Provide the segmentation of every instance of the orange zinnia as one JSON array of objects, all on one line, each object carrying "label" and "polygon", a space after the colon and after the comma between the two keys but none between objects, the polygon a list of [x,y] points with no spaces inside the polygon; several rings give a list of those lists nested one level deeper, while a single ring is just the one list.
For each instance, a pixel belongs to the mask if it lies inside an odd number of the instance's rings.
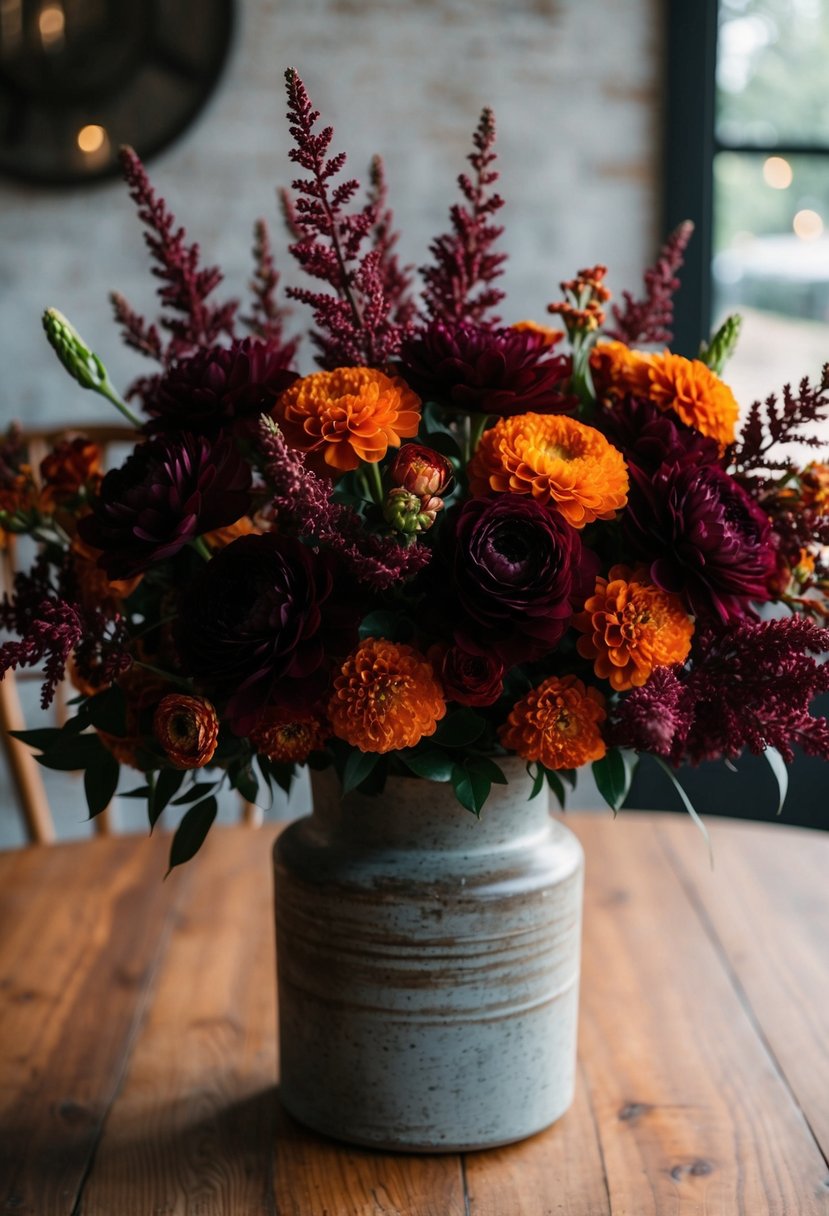
[{"label": "orange zinnia", "polygon": [[572,624],[584,634],[577,643],[578,654],[593,661],[595,674],[608,681],[617,692],[645,684],[655,668],[684,662],[689,653],[694,625],[684,608],[680,597],[652,585],[642,573],[635,573],[625,566],[615,566],[610,570],[608,579],[598,578],[593,596],[587,599],[584,611],[574,616]]},{"label": "orange zinnia", "polygon": [[320,452],[328,466],[340,472],[356,469],[361,462],[376,463],[386,455],[389,446],[398,447],[402,438],[415,437],[420,421],[420,398],[398,377],[390,377],[377,370],[363,367],[354,367],[314,373],[295,382],[279,397],[274,413],[290,446],[305,452]]},{"label": "orange zinnia", "polygon": [[422,737],[432,735],[447,710],[441,688],[427,659],[411,646],[380,639],[369,638],[346,660],[334,682],[334,690],[327,711],[335,735],[363,751],[383,753],[416,745]]},{"label": "orange zinnia", "polygon": [[499,730],[499,739],[503,746],[529,761],[539,761],[548,769],[570,769],[600,759],[607,750],[599,728],[606,717],[604,697],[594,687],[587,687],[574,675],[562,677],[551,676],[521,699],[513,708],[506,722]]},{"label": "orange zinnia", "polygon": [[528,413],[502,419],[492,428],[484,432],[469,468],[470,489],[474,495],[486,494],[491,490],[531,495],[541,503],[553,502],[570,524],[580,528],[599,519],[610,519],[627,503],[628,475],[623,457],[599,431],[565,416]]},{"label": "orange zinnia", "polygon": [[305,763],[311,753],[324,748],[326,733],[324,724],[315,716],[274,708],[268,709],[249,737],[256,750],[272,761],[280,763]]}]

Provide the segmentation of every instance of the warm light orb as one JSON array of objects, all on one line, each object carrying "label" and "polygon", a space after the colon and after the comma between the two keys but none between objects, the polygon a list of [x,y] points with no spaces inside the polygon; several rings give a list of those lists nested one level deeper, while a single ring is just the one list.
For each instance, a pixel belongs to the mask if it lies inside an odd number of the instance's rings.
[{"label": "warm light orb", "polygon": [[38,28],[42,45],[46,47],[55,47],[63,42],[65,30],[65,16],[62,4],[58,3],[48,3],[43,6],[38,17]]},{"label": "warm light orb", "polygon": [[93,154],[101,150],[107,139],[106,131],[102,126],[95,124],[88,124],[81,128],[77,135],[77,144],[80,150],[87,154]]},{"label": "warm light orb", "polygon": [[763,176],[767,185],[775,189],[786,189],[791,185],[793,178],[793,171],[788,161],[782,157],[776,156],[769,156],[763,164]]},{"label": "warm light orb", "polygon": [[802,209],[796,213],[792,222],[792,226],[795,233],[799,238],[805,241],[811,241],[820,237],[824,229],[824,224],[822,218],[816,211],[809,209]]}]

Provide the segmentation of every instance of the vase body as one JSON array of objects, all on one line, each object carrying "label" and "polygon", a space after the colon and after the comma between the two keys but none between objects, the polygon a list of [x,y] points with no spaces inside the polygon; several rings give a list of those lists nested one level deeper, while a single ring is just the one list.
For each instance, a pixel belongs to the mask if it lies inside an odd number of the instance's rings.
[{"label": "vase body", "polygon": [[574,1083],[583,869],[582,851],[574,835],[549,815],[546,788],[532,800],[523,760],[502,763],[510,784],[494,787],[479,820],[457,804],[450,786],[416,778],[390,778],[381,796],[342,795],[333,770],[312,774],[313,813],[283,831],[274,848],[280,1033],[281,1101],[305,1125],[340,1139],[391,1150],[434,1151],[490,1147],[523,1138],[554,1122],[571,1105]]}]

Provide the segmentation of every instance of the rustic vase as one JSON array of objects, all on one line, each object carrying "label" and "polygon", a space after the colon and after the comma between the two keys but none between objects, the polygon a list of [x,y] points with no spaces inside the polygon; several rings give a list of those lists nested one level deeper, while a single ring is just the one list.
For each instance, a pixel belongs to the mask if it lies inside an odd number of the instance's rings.
[{"label": "rustic vase", "polygon": [[303,1124],[339,1139],[390,1150],[443,1151],[491,1147],[524,1138],[557,1120],[571,1104],[574,1082],[582,894],[583,854],[575,837],[549,814],[546,788],[533,799],[524,763],[510,758],[502,765],[510,784],[494,787],[479,820],[458,805],[449,786],[415,778],[391,777],[382,796],[342,795],[332,769],[312,776],[313,814],[292,824],[278,839],[274,851],[280,1029],[281,1101]]}]

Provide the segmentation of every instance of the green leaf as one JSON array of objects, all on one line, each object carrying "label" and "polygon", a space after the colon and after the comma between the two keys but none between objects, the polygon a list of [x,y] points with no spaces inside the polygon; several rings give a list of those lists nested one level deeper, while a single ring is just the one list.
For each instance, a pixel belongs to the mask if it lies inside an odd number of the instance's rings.
[{"label": "green leaf", "polygon": [[102,762],[103,757],[110,754],[95,734],[85,734],[66,737],[49,747],[48,751],[36,757],[38,763],[47,768],[59,771],[78,771]]},{"label": "green leaf", "polygon": [[536,764],[534,773],[532,763],[528,762],[526,766],[527,774],[533,779],[533,783],[528,801],[533,799],[539,795],[543,787],[545,770],[541,764]]},{"label": "green leaf", "polygon": [[677,792],[683,804],[704,838],[708,849],[710,865],[714,869],[714,859],[711,841],[706,827],[690,800],[686,792],[679,782],[674,772],[670,767],[661,757],[653,755],[653,759],[667,776]]},{"label": "green leaf", "polygon": [[216,798],[212,795],[190,807],[182,819],[176,831],[171,844],[168,873],[175,867],[184,863],[192,858],[200,848],[216,816],[218,807]]},{"label": "green leaf", "polygon": [[35,749],[45,752],[54,744],[65,737],[59,728],[42,728],[27,730],[11,730],[7,733],[12,737]]},{"label": "green leaf", "polygon": [[371,637],[395,641],[401,640],[408,632],[405,628],[401,630],[401,619],[399,615],[388,611],[377,610],[364,617],[359,627],[359,636],[361,641]]},{"label": "green leaf", "polygon": [[175,806],[184,805],[195,801],[204,796],[215,788],[217,782],[196,782],[193,786],[184,793],[173,799],[170,804]]},{"label": "green leaf", "polygon": [[343,773],[342,782],[343,794],[346,794],[361,785],[370,775],[380,759],[380,753],[364,752],[355,749],[351,751],[346,761]]},{"label": "green leaf", "polygon": [[229,772],[231,787],[237,790],[247,802],[256,804],[259,791],[259,782],[250,764],[243,764]]},{"label": "green leaf", "polygon": [[421,777],[438,782],[447,782],[451,779],[454,762],[448,754],[436,748],[431,748],[422,752],[399,752],[400,759],[412,772]]},{"label": "green leaf", "polygon": [[488,779],[491,784],[508,785],[508,780],[499,765],[488,757],[480,755],[470,755],[464,762],[467,768],[472,769]]},{"label": "green leaf", "polygon": [[576,786],[577,776],[577,769],[558,769],[556,772],[559,778],[567,784],[571,790],[574,790]]},{"label": "green leaf", "polygon": [[462,453],[455,437],[447,431],[434,431],[429,434],[427,442],[431,449],[459,463],[463,463]]},{"label": "green leaf", "polygon": [[482,773],[467,763],[453,765],[451,781],[456,797],[462,806],[479,816],[491,789],[491,781]]},{"label": "green leaf", "polygon": [[129,791],[124,792],[119,795],[119,798],[140,799],[147,799],[151,792],[149,785],[144,785]]},{"label": "green leaf", "polygon": [[615,813],[622,805],[628,793],[633,773],[633,765],[627,762],[621,750],[617,748],[610,748],[604,757],[592,763],[592,772],[600,793]]},{"label": "green leaf", "polygon": [[102,813],[110,804],[117,788],[120,772],[120,765],[111,753],[106,752],[99,763],[86,769],[84,779],[84,787],[90,818]]},{"label": "green leaf", "polygon": [[561,808],[565,809],[566,795],[564,785],[557,772],[548,769],[544,769],[544,773],[548,786],[552,790],[558,801]]},{"label": "green leaf", "polygon": [[779,801],[776,813],[779,816],[782,812],[788,791],[789,775],[788,767],[779,751],[772,747],[767,747],[763,754],[777,781],[779,797]]},{"label": "green leaf", "polygon": [[116,685],[112,686],[87,700],[77,715],[77,720],[118,737],[123,737],[127,734],[126,711],[126,700],[122,689]]},{"label": "green leaf", "polygon": [[437,433],[453,434],[447,423],[445,410],[437,402],[428,401],[423,403],[421,410],[421,428],[424,432],[424,442],[429,443]]},{"label": "green leaf", "polygon": [[463,748],[476,741],[483,732],[486,726],[486,720],[467,707],[463,707],[448,714],[439,724],[431,740],[435,744],[443,747],[456,748]]},{"label": "green leaf", "polygon": [[152,794],[148,801],[148,816],[151,829],[154,827],[160,816],[170,801],[180,788],[186,775],[185,770],[167,768],[159,771],[158,776],[152,789]]}]

